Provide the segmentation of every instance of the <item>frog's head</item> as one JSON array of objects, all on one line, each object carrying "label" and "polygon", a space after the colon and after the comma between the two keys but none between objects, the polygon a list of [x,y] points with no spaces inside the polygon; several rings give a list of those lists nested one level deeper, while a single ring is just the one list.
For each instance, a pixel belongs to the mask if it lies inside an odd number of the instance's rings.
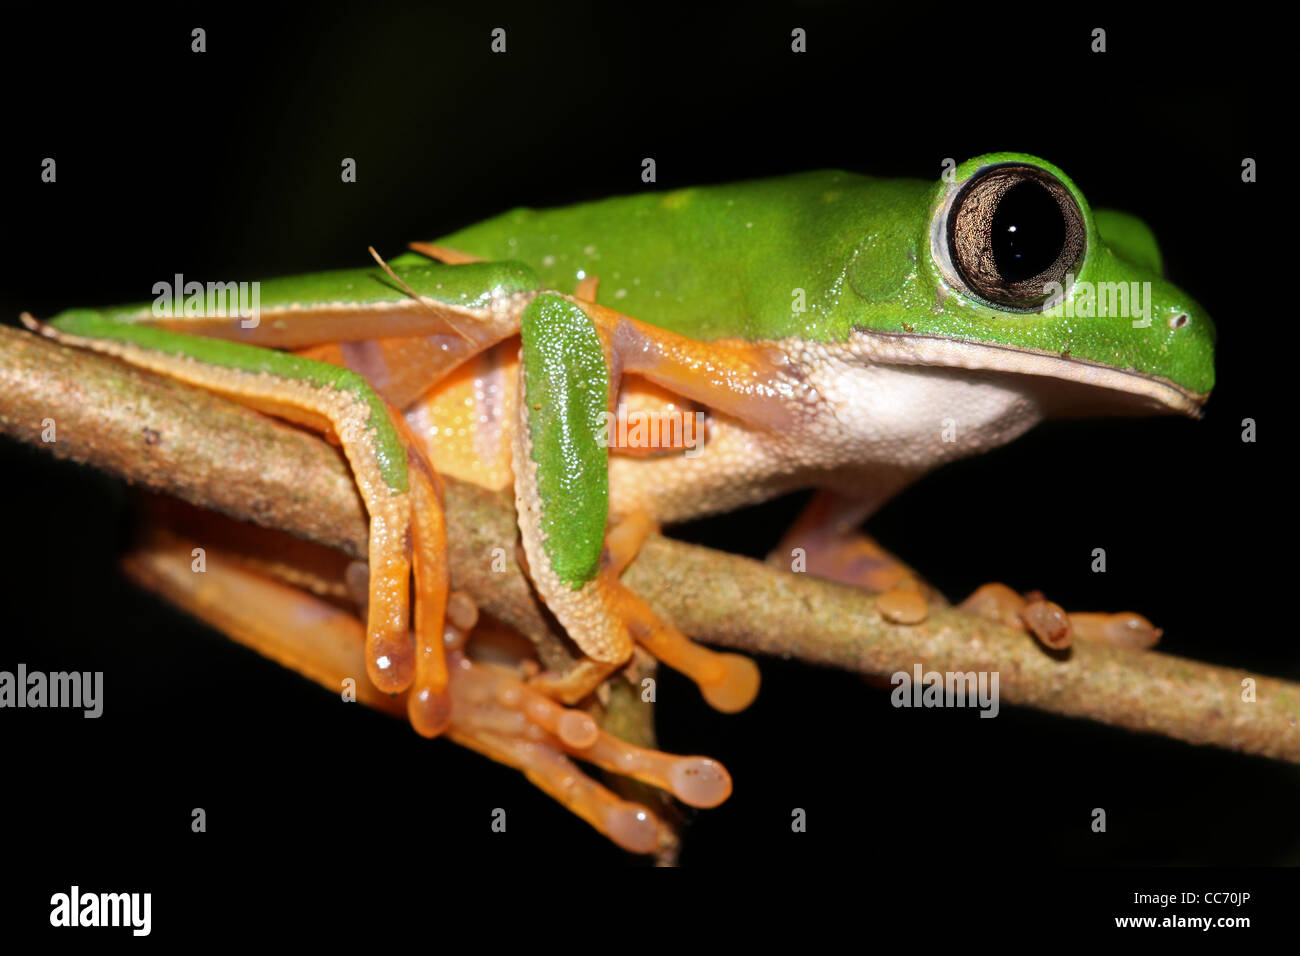
[{"label": "frog's head", "polygon": [[1197,416],[1213,385],[1214,327],[1208,315],[1190,296],[1163,278],[1161,257],[1152,233],[1141,221],[1124,213],[1092,209],[1074,183],[1056,166],[1024,153],[993,153],[970,159],[941,180],[932,191],[924,233],[917,244],[921,251],[920,283],[934,295],[923,319],[908,321],[913,348],[934,348],[935,363],[1034,375],[1059,384],[1076,383],[1103,405],[1173,411]]}]

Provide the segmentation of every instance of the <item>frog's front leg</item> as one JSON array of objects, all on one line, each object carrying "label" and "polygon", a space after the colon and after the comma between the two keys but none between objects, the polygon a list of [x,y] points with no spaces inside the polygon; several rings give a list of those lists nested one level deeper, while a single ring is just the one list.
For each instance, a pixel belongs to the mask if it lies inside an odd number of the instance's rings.
[{"label": "frog's front leg", "polygon": [[[819,490],[768,559],[773,563],[788,566],[792,549],[802,549],[807,573],[881,594],[878,605],[882,614],[897,623],[916,624],[927,618],[927,605],[944,600],[918,573],[857,528],[877,502],[861,502],[835,491]],[[1024,629],[1050,650],[1064,650],[1075,637],[1135,649],[1152,647],[1162,633],[1142,616],[1128,611],[1113,614],[1068,612],[1039,594],[1021,595],[1000,582],[981,586],[961,604],[961,609],[1009,627]]]},{"label": "frog's front leg", "polygon": [[[563,676],[542,675],[538,685],[569,703],[590,693],[610,672],[626,663],[637,641],[658,658],[693,678],[711,705],[728,712],[746,708],[758,691],[758,670],[752,661],[739,655],[718,653],[695,645],[621,584],[619,577],[651,526],[643,515],[626,515],[608,531],[609,487],[606,417],[614,403],[621,369],[654,367],[659,378],[675,381],[682,393],[692,388],[686,371],[662,349],[647,349],[643,328],[616,314],[549,292],[535,298],[521,316],[520,420],[514,436],[514,462],[517,511],[529,574],[541,597],[588,658]],[[714,405],[740,406],[745,398],[715,384],[726,375],[712,377],[713,389],[696,381],[692,397]],[[752,377],[742,375],[752,390]]]},{"label": "frog's front leg", "polygon": [[768,558],[770,564],[789,569],[796,551],[802,559],[802,570],[819,577],[876,592],[906,589],[919,591],[931,600],[935,597],[933,590],[917,572],[862,531],[858,526],[879,503],[852,498],[839,492],[824,489],[817,491]]}]

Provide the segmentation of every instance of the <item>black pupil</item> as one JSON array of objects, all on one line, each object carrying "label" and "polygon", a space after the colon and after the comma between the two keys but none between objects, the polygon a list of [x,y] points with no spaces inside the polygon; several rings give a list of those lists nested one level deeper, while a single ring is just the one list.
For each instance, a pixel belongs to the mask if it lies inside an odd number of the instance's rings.
[{"label": "black pupil", "polygon": [[1057,202],[1044,187],[1034,181],[1025,181],[1012,186],[1004,193],[992,218],[991,239],[995,263],[1002,278],[1009,283],[1018,282],[1037,276],[1053,264],[1062,251],[1065,237],[1065,221]]}]

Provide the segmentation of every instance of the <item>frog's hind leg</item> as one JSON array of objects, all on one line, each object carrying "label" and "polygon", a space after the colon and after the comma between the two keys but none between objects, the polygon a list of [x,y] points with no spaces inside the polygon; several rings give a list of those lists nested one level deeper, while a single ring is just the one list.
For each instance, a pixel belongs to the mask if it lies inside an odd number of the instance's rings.
[{"label": "frog's hind leg", "polygon": [[[440,639],[447,587],[441,506],[428,467],[400,415],[353,372],[256,347],[152,328],[142,342],[117,322],[92,316],[71,316],[68,322],[32,323],[40,332],[70,345],[91,348],[164,375],[210,390],[257,410],[332,436],[341,444],[369,516],[369,569],[365,667],[374,686],[387,693],[401,692],[417,681],[423,710],[411,713],[417,730],[435,734],[446,721],[446,675]],[[418,587],[414,640],[411,629],[410,586],[413,563]]]},{"label": "frog's hind leg", "polygon": [[744,709],[758,692],[758,670],[749,658],[700,648],[655,614],[618,579],[652,525],[642,516],[626,516],[607,533],[609,510],[607,418],[617,390],[618,370],[629,363],[629,355],[620,351],[616,324],[588,311],[599,308],[552,293],[539,295],[523,312],[521,323],[523,360],[520,370],[519,426],[515,429],[513,453],[517,512],[529,575],[545,603],[588,657],[566,675],[538,677],[538,685],[569,703],[582,698],[630,658],[635,641],[697,682],[709,703],[726,712]]},{"label": "frog's hind leg", "polygon": [[[276,536],[256,531],[256,554],[244,553],[249,527],[169,501],[156,502],[145,532],[123,560],[124,570],[135,583],[159,594],[234,639],[335,692],[355,693],[355,700],[395,716],[410,712],[410,698],[386,694],[355,677],[364,669],[364,628],[353,614],[321,595],[339,596],[342,561],[317,545],[298,581],[313,580],[311,594],[250,566],[250,561],[267,561],[264,552]],[[448,610],[446,634],[452,718],[445,735],[455,742],[522,771],[529,780],[623,848],[647,854],[675,841],[671,831],[646,807],[624,800],[587,776],[573,763],[574,758],[668,791],[690,806],[705,808],[720,805],[731,793],[731,777],[718,762],[700,756],[680,756],[635,746],[599,728],[588,714],[559,706],[503,667],[476,663],[465,653],[466,634],[475,627],[476,613],[466,596],[457,593]],[[204,574],[195,573],[190,552],[203,541],[207,559]],[[293,557],[304,558],[301,548],[293,544]]]}]

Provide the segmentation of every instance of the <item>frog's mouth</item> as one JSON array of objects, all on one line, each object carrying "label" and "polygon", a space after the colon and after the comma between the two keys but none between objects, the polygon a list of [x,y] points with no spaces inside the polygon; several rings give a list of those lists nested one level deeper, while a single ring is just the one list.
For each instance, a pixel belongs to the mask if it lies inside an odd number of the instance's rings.
[{"label": "frog's mouth", "polygon": [[1050,411],[1054,405],[1067,412],[1077,414],[1154,412],[1177,413],[1200,419],[1209,393],[1196,392],[1170,380],[1129,369],[1120,369],[1057,353],[969,340],[955,340],[936,336],[860,330],[853,332],[854,341],[866,346],[869,359],[884,364],[956,368],[991,372],[1078,385],[1083,389],[1033,388],[1036,395]]}]

